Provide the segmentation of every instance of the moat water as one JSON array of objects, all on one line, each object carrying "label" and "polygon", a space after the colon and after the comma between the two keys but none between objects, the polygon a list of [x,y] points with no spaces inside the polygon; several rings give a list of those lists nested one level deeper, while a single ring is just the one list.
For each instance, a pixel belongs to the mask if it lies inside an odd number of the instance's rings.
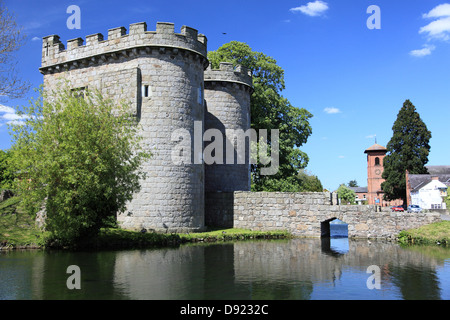
[{"label": "moat water", "polygon": [[[0,299],[6,300],[91,299],[142,300],[237,300],[341,300],[354,299],[359,300],[450,299],[450,249],[439,247],[403,247],[394,243],[379,241],[357,241],[344,238],[340,237],[327,239],[302,239],[267,241],[247,241],[228,243],[185,245],[175,248],[144,250],[109,251],[91,252],[27,251],[4,252],[0,254]],[[80,289],[68,289],[67,282],[72,273],[67,273],[67,268],[73,265],[78,266]]]}]

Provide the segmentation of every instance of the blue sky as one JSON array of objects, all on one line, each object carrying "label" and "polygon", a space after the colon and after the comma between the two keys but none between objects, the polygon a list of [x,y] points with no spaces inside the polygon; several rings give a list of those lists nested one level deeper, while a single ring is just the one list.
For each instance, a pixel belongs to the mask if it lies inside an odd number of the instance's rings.
[{"label": "blue sky", "polygon": [[[28,36],[27,44],[17,53],[18,69],[22,77],[37,87],[42,83],[42,76],[38,70],[40,66],[42,37],[57,33],[63,41],[100,32],[107,36],[107,29],[143,21],[147,22],[148,30],[154,30],[157,22],[173,22],[177,33],[184,24],[194,28],[208,37],[208,50],[215,50],[223,44],[235,40],[248,43],[252,49],[273,57],[285,71],[286,88],[282,93],[294,106],[305,108],[315,116],[311,120],[313,132],[307,143],[301,149],[309,155],[310,161],[307,170],[318,176],[325,188],[335,190],[341,183],[356,179],[360,186],[367,186],[367,175],[365,149],[373,145],[375,134],[379,144],[386,146],[392,135],[392,126],[404,101],[410,99],[432,133],[429,165],[450,165],[450,153],[448,149],[450,105],[450,2],[430,0],[333,0],[315,1],[292,0],[270,1],[261,0],[227,1],[205,0],[183,1],[160,0],[96,1],[5,0],[6,6],[15,13],[17,20]],[[34,93],[30,92],[25,100],[0,100],[0,148],[7,149],[11,144],[6,123],[18,119],[11,108],[25,104]],[[81,29],[68,29],[66,22],[71,15],[65,12],[70,5],[78,5],[81,10]],[[380,8],[380,29],[369,29],[366,22],[373,14],[366,11],[371,4]]]}]

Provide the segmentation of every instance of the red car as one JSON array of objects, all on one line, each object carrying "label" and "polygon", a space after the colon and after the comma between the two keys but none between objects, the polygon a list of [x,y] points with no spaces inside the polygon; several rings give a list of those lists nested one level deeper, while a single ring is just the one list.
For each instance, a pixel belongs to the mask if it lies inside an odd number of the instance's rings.
[{"label": "red car", "polygon": [[391,208],[393,212],[404,212],[404,208],[401,206],[394,206]]}]

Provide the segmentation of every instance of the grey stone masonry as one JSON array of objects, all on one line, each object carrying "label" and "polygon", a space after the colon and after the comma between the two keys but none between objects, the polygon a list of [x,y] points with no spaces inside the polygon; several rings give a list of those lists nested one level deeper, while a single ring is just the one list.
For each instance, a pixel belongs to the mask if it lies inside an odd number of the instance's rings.
[{"label": "grey stone masonry", "polygon": [[[231,63],[220,63],[220,69],[208,69],[204,72],[206,109],[205,118],[205,130],[213,129],[218,130],[223,138],[220,159],[214,163],[205,165],[205,188],[206,192],[217,191],[227,192],[238,191],[250,191],[250,183],[249,140],[244,137],[250,127],[250,97],[252,89],[252,78],[248,69],[239,67],[235,70]],[[205,155],[208,151],[209,143],[205,141]],[[217,149],[214,156],[219,158]],[[212,140],[215,138],[207,138]]]},{"label": "grey stone masonry", "polygon": [[[46,73],[79,66],[80,60],[85,60],[81,63],[86,64],[115,60],[118,56],[138,56],[144,53],[149,53],[153,50],[161,50],[168,49],[176,54],[181,49],[206,58],[207,52],[207,40],[205,36],[201,34],[196,30],[186,26],[182,26],[180,34],[174,33],[174,23],[169,23],[157,22],[156,31],[147,31],[147,24],[143,22],[131,24],[129,27],[129,32],[127,35],[125,27],[120,27],[108,30],[108,36],[106,41],[101,33],[94,34],[86,37],[86,44],[83,45],[84,41],[80,38],[72,39],[67,42],[67,49],[62,42],[58,35],[51,35],[43,38],[42,61],[41,72]],[[205,68],[208,64],[205,58],[203,61]]]},{"label": "grey stone masonry", "polygon": [[[97,89],[107,98],[117,101],[123,101],[130,106],[130,113],[136,117],[144,143],[144,148],[152,153],[152,157],[141,166],[147,174],[146,179],[141,181],[141,189],[127,205],[127,211],[117,216],[119,224],[126,229],[146,229],[164,232],[202,231],[205,226],[205,184],[212,179],[225,179],[232,184],[231,190],[249,190],[249,166],[231,166],[226,174],[232,176],[232,180],[213,172],[208,179],[205,174],[205,164],[202,157],[203,141],[197,141],[198,132],[201,139],[205,130],[206,107],[205,98],[211,99],[210,108],[222,111],[216,115],[218,129],[237,121],[233,128],[248,129],[250,122],[250,99],[252,80],[248,71],[225,64],[218,70],[206,70],[209,64],[207,57],[207,38],[191,27],[182,26],[181,33],[175,33],[174,24],[158,22],[155,31],[147,31],[146,22],[130,24],[128,33],[125,27],[110,29],[106,40],[101,33],[87,36],[85,42],[80,38],[69,40],[66,47],[56,34],[43,38],[41,72],[44,76],[44,88],[48,94],[65,82],[74,90]],[[210,89],[206,98],[204,75],[211,82],[227,89],[226,98],[220,91],[218,99]]]},{"label": "grey stone masonry", "polygon": [[311,237],[319,237],[329,235],[329,222],[338,219],[348,224],[348,231],[349,237],[360,238],[394,238],[400,231],[440,221],[440,213],[416,213],[390,212],[386,207],[380,212],[374,205],[331,205],[329,193],[293,193],[271,192],[234,192],[234,227],[256,230],[287,230],[296,236]]}]

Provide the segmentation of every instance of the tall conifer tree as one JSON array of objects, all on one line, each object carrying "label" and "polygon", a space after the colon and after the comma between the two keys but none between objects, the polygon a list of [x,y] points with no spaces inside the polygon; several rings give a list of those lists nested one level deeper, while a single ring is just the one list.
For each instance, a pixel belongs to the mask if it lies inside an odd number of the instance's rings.
[{"label": "tall conifer tree", "polygon": [[428,172],[425,166],[428,162],[428,157],[430,150],[429,142],[431,138],[431,133],[421,118],[415,107],[410,100],[406,100],[399,112],[393,126],[393,135],[387,146],[387,154],[383,162],[384,170],[382,177],[385,179],[381,186],[385,194],[384,197],[387,201],[402,199],[405,204],[406,201],[406,185],[405,174],[407,169],[410,174],[426,174]]}]

